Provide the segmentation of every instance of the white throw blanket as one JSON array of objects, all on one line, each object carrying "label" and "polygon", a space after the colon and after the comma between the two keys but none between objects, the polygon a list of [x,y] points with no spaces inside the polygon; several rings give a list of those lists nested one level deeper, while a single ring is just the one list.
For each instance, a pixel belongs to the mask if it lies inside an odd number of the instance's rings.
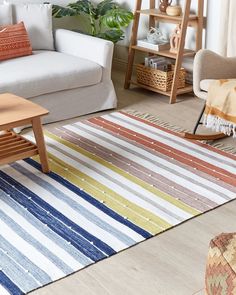
[{"label": "white throw blanket", "polygon": [[211,128],[217,132],[221,132],[225,134],[230,136],[232,133],[234,138],[236,138],[236,79],[229,79],[227,80],[217,80],[212,82],[209,88],[208,93],[204,118],[204,124],[207,128]]}]

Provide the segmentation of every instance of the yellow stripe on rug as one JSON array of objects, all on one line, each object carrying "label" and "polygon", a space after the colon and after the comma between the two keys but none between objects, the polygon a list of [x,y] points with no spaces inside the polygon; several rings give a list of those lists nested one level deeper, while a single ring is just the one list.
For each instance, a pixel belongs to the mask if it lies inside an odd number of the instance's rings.
[{"label": "yellow stripe on rug", "polygon": [[201,212],[185,204],[181,201],[174,198],[158,189],[130,174],[125,172],[125,171],[110,163],[95,155],[76,145],[55,135],[50,133],[51,132],[45,132],[45,135],[49,137],[78,152],[91,159],[117,173],[122,176],[143,188],[173,205],[192,215],[193,216],[197,215]]},{"label": "yellow stripe on rug", "polygon": [[[152,234],[156,234],[161,232],[171,227],[171,225],[159,217],[127,200],[113,191],[77,169],[69,165],[65,162],[52,155],[51,153],[48,153],[50,161],[50,168],[52,172],[56,173],[73,184],[79,187],[87,193],[92,196],[97,200],[105,203],[108,207],[129,220],[135,224],[141,227]],[[33,159],[40,163],[38,155]]]}]

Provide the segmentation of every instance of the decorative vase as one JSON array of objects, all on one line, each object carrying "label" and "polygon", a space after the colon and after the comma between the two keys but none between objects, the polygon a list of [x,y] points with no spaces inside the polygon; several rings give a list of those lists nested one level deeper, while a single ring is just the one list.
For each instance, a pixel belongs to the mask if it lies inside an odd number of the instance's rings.
[{"label": "decorative vase", "polygon": [[166,11],[167,15],[172,16],[180,16],[182,14],[182,10],[181,6],[177,5],[175,6],[168,6],[166,9]]},{"label": "decorative vase", "polygon": [[170,37],[170,52],[176,54],[178,53],[179,47],[181,36],[181,24],[178,24],[174,30]]},{"label": "decorative vase", "polygon": [[160,3],[159,8],[161,12],[166,13],[166,11],[167,7],[171,5],[172,1],[173,0],[160,0]]}]

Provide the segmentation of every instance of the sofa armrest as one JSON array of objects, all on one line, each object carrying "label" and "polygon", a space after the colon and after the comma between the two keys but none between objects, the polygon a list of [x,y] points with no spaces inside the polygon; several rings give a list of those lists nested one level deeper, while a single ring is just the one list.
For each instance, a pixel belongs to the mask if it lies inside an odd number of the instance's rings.
[{"label": "sofa armrest", "polygon": [[229,79],[236,78],[236,58],[226,58],[219,55],[209,50],[200,50],[196,55],[194,60],[193,73],[193,84],[194,92],[196,96],[201,97],[202,90],[200,88],[200,81],[207,79]]},{"label": "sofa armrest", "polygon": [[98,38],[83,34],[63,29],[57,29],[54,33],[56,51],[67,54],[73,55],[78,57],[87,59],[97,63],[103,67],[103,79],[111,79],[111,72],[113,52],[114,46],[112,42]]}]

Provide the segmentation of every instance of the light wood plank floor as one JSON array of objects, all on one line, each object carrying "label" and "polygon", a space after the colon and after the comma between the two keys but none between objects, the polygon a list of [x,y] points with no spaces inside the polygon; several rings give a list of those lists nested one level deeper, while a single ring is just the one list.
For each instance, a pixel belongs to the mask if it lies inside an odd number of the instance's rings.
[{"label": "light wood plank floor", "polygon": [[[205,263],[210,239],[219,233],[236,231],[235,219],[236,211],[236,200],[221,207],[174,228],[138,245],[80,271],[66,278],[31,293],[33,295],[135,295],[203,295]],[[124,73],[115,70],[113,78],[119,101],[118,109],[131,109],[156,115],[163,120],[184,128],[192,129],[197,118],[203,102],[191,96],[183,96],[175,105],[169,105],[167,98],[141,89],[123,90]],[[76,118],[71,120],[48,125],[49,129],[59,125],[75,122],[84,118]],[[236,145],[236,141],[228,138],[223,141],[227,144]]]}]

